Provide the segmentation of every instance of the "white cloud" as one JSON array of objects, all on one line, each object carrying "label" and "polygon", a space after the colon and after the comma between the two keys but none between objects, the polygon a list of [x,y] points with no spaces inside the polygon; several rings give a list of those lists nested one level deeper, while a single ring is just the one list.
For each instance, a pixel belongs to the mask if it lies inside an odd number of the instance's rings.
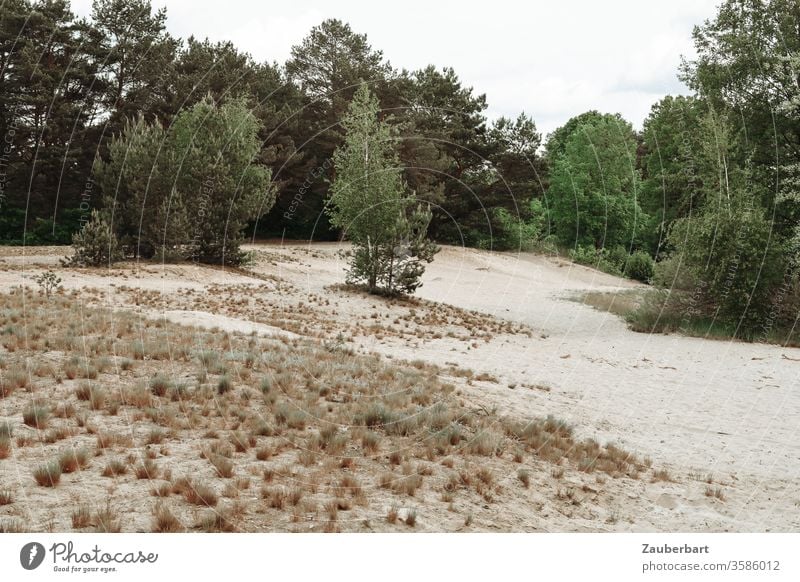
[{"label": "white cloud", "polygon": [[[668,93],[687,92],[676,76],[681,54],[692,54],[691,27],[714,15],[716,0],[673,0],[669,2],[634,0],[594,2],[587,0],[549,0],[521,3],[505,0],[488,2],[411,0],[384,9],[381,5],[350,0],[267,3],[244,0],[154,0],[154,5],[168,7],[168,29],[177,36],[230,40],[259,60],[284,62],[293,44],[299,43],[311,27],[332,16],[349,22],[355,31],[367,34],[373,47],[381,49],[395,67],[417,68],[430,64],[453,67],[466,84],[487,95],[491,116],[515,116],[523,110],[531,115],[545,134],[580,112],[590,109],[621,113],[638,127],[654,101]],[[90,12],[91,0],[73,0],[73,9],[85,16]]]}]

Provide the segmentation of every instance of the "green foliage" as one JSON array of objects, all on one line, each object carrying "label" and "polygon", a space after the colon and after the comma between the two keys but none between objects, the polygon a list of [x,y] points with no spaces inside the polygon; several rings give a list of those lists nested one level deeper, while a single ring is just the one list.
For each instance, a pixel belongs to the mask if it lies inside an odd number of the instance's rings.
[{"label": "green foliage", "polygon": [[623,276],[626,254],[622,246],[615,249],[598,249],[593,246],[581,246],[579,245],[570,251],[569,255],[572,261],[579,264],[587,265],[607,273],[618,276]]},{"label": "green foliage", "polygon": [[476,95],[471,87],[464,86],[454,69],[430,67],[400,76],[391,87],[398,89],[399,104],[388,98],[386,107],[399,107],[398,119],[403,139],[400,149],[400,157],[405,166],[404,178],[419,198],[431,203],[434,212],[430,233],[439,240],[496,249],[499,230],[503,229],[501,209],[524,222],[528,220],[527,209],[530,199],[542,197],[544,169],[538,151],[541,144],[541,137],[532,119],[523,113],[514,119],[502,117],[489,126],[485,114],[487,103],[485,95]]},{"label": "green foliage", "polygon": [[[183,112],[209,96],[218,105],[240,100],[246,103],[259,123],[256,163],[274,168],[275,204],[271,194],[247,226],[256,235],[336,239],[340,234],[323,211],[333,176],[332,154],[344,141],[340,122],[361,80],[369,84],[384,109],[396,113],[391,122],[398,132],[397,152],[408,188],[433,209],[430,232],[442,240],[480,244],[502,228],[500,208],[526,222],[529,200],[541,197],[546,178],[538,151],[542,139],[528,115],[488,123],[486,98],[464,84],[453,69],[430,66],[414,72],[396,71],[365,37],[340,20],[328,19],[313,28],[293,50],[285,66],[257,62],[229,42],[216,43],[191,37],[181,43],[166,31],[166,10],[154,8],[150,0],[95,0],[89,20],[74,16],[67,1],[8,0],[0,13],[0,42],[3,61],[0,100],[0,135],[8,139],[13,128],[13,145],[4,166],[0,238],[3,243],[26,244],[68,243],[92,208],[104,208],[126,253],[169,260],[187,257],[186,226],[191,225],[190,240],[196,235],[192,218],[195,193],[173,188],[166,170],[172,162],[165,148],[171,126]],[[200,237],[209,260],[221,261],[221,241]],[[91,179],[97,157],[109,167],[101,189]],[[129,159],[119,151],[129,144]]]},{"label": "green foliage", "polygon": [[653,276],[651,281],[654,286],[663,289],[678,290],[685,291],[695,289],[697,285],[697,282],[692,275],[691,271],[682,261],[681,257],[672,253],[655,264],[654,269]]},{"label": "green foliage", "polygon": [[697,58],[684,64],[682,75],[687,84],[707,99],[713,108],[719,111],[730,110],[737,113],[732,119],[747,148],[734,153],[736,163],[743,165],[749,162],[751,175],[750,191],[764,208],[775,209],[773,220],[776,236],[783,239],[791,237],[800,217],[800,200],[794,188],[800,141],[800,126],[797,121],[800,110],[800,92],[796,72],[800,63],[800,37],[797,33],[800,16],[800,5],[794,0],[725,0],[718,8],[716,16],[695,27],[693,34]]},{"label": "green foliage", "polygon": [[431,262],[438,249],[427,238],[427,228],[431,218],[431,211],[416,204],[414,195],[407,193],[398,164],[394,146],[395,130],[389,125],[378,120],[378,102],[364,83],[357,91],[342,125],[345,130],[345,143],[333,153],[337,177],[332,186],[328,212],[332,224],[342,229],[354,246],[348,280],[352,283],[365,283],[369,292],[393,294],[399,292],[411,293],[422,284],[419,280],[424,271],[424,263]]},{"label": "green foliage", "polygon": [[97,75],[101,101],[111,113],[110,126],[106,130],[112,135],[118,131],[125,119],[143,115],[149,118],[163,115],[164,105],[171,91],[170,83],[175,54],[179,43],[166,32],[166,8],[153,10],[151,0],[93,0],[92,7],[93,36],[92,49],[100,65]]},{"label": "green foliage", "polygon": [[[541,201],[533,198],[530,202],[530,210],[528,219],[518,216],[514,216],[504,208],[494,208],[494,223],[496,224],[490,244],[495,250],[532,251],[542,239],[546,214]],[[480,243],[476,246],[483,247],[487,245]]]},{"label": "green foliage", "polygon": [[193,201],[188,222],[193,228],[191,243],[192,257],[200,261],[227,264],[239,264],[243,257],[239,247],[243,239],[243,232],[248,223],[268,211],[274,202],[275,192],[270,182],[271,174],[269,169],[256,162],[260,146],[258,138],[259,123],[243,102],[233,101],[218,107],[209,98],[179,115],[167,133],[167,146],[171,157],[171,175],[175,175],[173,191],[184,206],[193,194],[199,197]]},{"label": "green foliage", "polygon": [[67,264],[77,266],[109,266],[120,258],[120,254],[117,239],[109,224],[98,211],[93,211],[90,218],[83,226],[80,231],[73,235],[73,255],[66,260]]},{"label": "green foliage", "polygon": [[676,253],[691,272],[702,302],[699,306],[705,313],[714,315],[723,321],[741,324],[743,338],[754,332],[765,322],[771,309],[773,292],[782,284],[786,268],[783,244],[774,239],[772,224],[766,219],[763,209],[754,203],[750,195],[738,191],[731,199],[720,200],[717,204],[707,206],[694,217],[677,220],[670,234],[670,240],[676,248]]},{"label": "green foliage", "polygon": [[0,164],[0,241],[18,244],[68,243],[77,225],[76,221],[68,220],[71,231],[63,232],[61,227],[65,211],[78,208],[96,144],[96,127],[91,124],[98,100],[93,89],[95,64],[86,54],[91,35],[85,24],[77,20],[66,0],[43,1],[12,0],[2,3],[0,10],[0,139],[3,143]]},{"label": "green foliage", "polygon": [[667,250],[666,236],[674,220],[688,215],[702,202],[703,182],[706,164],[702,158],[702,132],[697,130],[706,114],[707,105],[697,97],[667,96],[652,106],[651,112],[644,123],[642,135],[644,152],[641,163],[643,178],[641,186],[641,203],[643,211],[652,218],[652,223],[643,235],[648,248],[656,255]]},{"label": "green foliage", "polygon": [[[698,129],[702,141],[698,159],[702,174],[701,205],[689,215],[674,221],[668,236],[668,244],[675,249],[671,259],[682,265],[673,278],[690,280],[694,286],[690,318],[706,317],[737,328],[739,337],[752,338],[773,316],[773,298],[783,283],[789,266],[786,242],[776,235],[774,225],[770,220],[753,183],[753,175],[749,168],[735,161],[740,147],[727,116],[712,113],[701,119]],[[663,274],[657,277],[665,283]]]},{"label": "green foliage", "polygon": [[606,115],[601,117],[591,116],[589,120],[579,124],[566,137],[562,152],[554,159],[548,192],[549,215],[555,234],[563,245],[592,246],[598,249],[620,245],[629,246],[636,244],[641,235],[640,230],[649,221],[640,208],[637,200],[640,178],[635,166],[637,143],[631,126],[618,116]]},{"label": "green foliage", "polygon": [[47,271],[34,277],[34,281],[38,284],[41,290],[48,297],[54,292],[60,288],[62,281],[63,280],[51,271]]},{"label": "green foliage", "polygon": [[624,266],[624,273],[626,277],[638,280],[646,283],[650,281],[654,274],[654,262],[652,257],[647,253],[641,250],[633,253],[626,260]]},{"label": "green foliage", "polygon": [[642,250],[638,250],[629,255],[623,246],[597,249],[592,246],[579,246],[571,250],[569,254],[571,259],[577,263],[586,265],[616,276],[623,276],[645,282],[650,282],[654,275],[655,265],[653,258],[646,252]]},{"label": "green foliage", "polygon": [[[174,233],[174,229],[153,217],[164,201],[164,190],[170,182],[170,177],[163,167],[163,162],[169,155],[161,150],[165,148],[165,131],[158,125],[147,122],[140,116],[126,124],[122,134],[113,138],[109,146],[108,160],[98,157],[95,162],[93,175],[95,182],[104,195],[104,209],[127,255],[152,257],[159,242],[159,231]],[[183,233],[176,233],[177,238]]]},{"label": "green foliage", "polygon": [[33,221],[28,220],[26,225],[26,212],[24,208],[6,207],[0,213],[0,244],[13,245],[62,245],[70,243],[74,232],[80,229],[81,222],[84,212],[79,208],[64,209],[54,221],[52,215],[47,218],[39,217],[33,217]]},{"label": "green foliage", "polygon": [[[555,162],[558,158],[565,154],[568,141],[569,141],[573,134],[579,131],[582,125],[600,122],[609,117],[607,114],[602,114],[595,110],[591,110],[571,118],[562,126],[558,128],[548,135],[546,146],[546,157],[551,164]],[[625,122],[618,114],[613,116],[623,123]]]},{"label": "green foliage", "polygon": [[271,186],[269,170],[255,161],[260,147],[257,120],[241,101],[231,101],[219,107],[207,98],[181,113],[167,130],[139,119],[129,124],[123,134],[111,143],[109,161],[98,160],[95,165],[95,177],[106,196],[106,207],[114,219],[115,229],[123,240],[130,255],[157,256],[160,260],[191,259],[211,263],[240,264],[245,255],[239,250],[245,227],[271,207],[274,201],[274,190]]}]

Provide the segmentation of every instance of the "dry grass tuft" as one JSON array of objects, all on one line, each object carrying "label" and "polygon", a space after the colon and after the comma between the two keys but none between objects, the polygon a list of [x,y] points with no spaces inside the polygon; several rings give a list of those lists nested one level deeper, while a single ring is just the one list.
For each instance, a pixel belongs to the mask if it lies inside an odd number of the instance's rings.
[{"label": "dry grass tuft", "polygon": [[154,510],[152,532],[157,533],[179,533],[185,530],[180,521],[170,510],[166,504],[160,502],[155,505]]},{"label": "dry grass tuft", "polygon": [[219,497],[213,488],[207,485],[199,483],[190,483],[183,493],[185,500],[191,504],[212,507],[217,505]]},{"label": "dry grass tuft", "polygon": [[105,477],[114,477],[126,474],[128,470],[128,466],[123,460],[119,459],[112,459],[107,463],[102,472],[101,475]]},{"label": "dry grass tuft", "polygon": [[140,464],[135,467],[134,472],[138,480],[139,479],[157,479],[160,473],[160,469],[154,461],[150,459],[144,459]]},{"label": "dry grass tuft", "polygon": [[59,484],[62,472],[60,465],[58,461],[52,461],[36,468],[33,473],[34,478],[38,485],[45,487],[54,487]]},{"label": "dry grass tuft", "polygon": [[673,480],[669,472],[665,469],[661,469],[653,472],[652,481],[655,482],[661,481],[668,482],[674,481]]},{"label": "dry grass tuft", "polygon": [[71,520],[73,529],[80,529],[88,527],[91,523],[92,519],[90,506],[81,503],[71,514]]},{"label": "dry grass tuft", "polygon": [[205,455],[214,468],[218,476],[224,478],[231,478],[234,473],[234,465],[232,461],[224,456],[214,453],[209,453]]},{"label": "dry grass tuft", "polygon": [[62,451],[58,458],[59,465],[63,473],[72,473],[87,466],[89,462],[89,454],[87,450],[83,448],[78,449],[69,449]]},{"label": "dry grass tuft", "polygon": [[22,414],[23,416],[23,421],[25,425],[38,429],[43,429],[47,427],[50,415],[49,411],[45,406],[34,405],[25,409]]},{"label": "dry grass tuft", "polygon": [[108,499],[104,508],[97,511],[92,517],[92,522],[94,525],[96,533],[119,533],[121,530],[121,521],[118,513],[112,506],[110,499]]}]

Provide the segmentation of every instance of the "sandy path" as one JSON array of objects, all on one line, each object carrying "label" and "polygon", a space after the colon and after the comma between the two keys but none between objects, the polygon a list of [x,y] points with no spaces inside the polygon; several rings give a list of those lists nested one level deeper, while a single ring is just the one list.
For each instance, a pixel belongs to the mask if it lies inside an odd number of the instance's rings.
[{"label": "sandy path", "polygon": [[[642,451],[669,452],[676,462],[717,472],[747,471],[768,477],[797,477],[800,464],[800,442],[796,439],[800,425],[800,363],[783,358],[783,354],[800,359],[800,351],[774,346],[630,332],[619,318],[569,300],[575,294],[590,290],[614,291],[638,286],[634,283],[555,259],[525,254],[518,257],[446,247],[427,270],[419,296],[527,324],[547,338],[516,337],[467,351],[446,338],[408,350],[406,355],[443,363],[454,359],[453,346],[457,346],[460,365],[502,376],[506,383],[535,382],[553,387],[551,393],[498,388],[498,394],[490,395],[497,403],[514,409],[551,409],[606,440],[616,440]],[[322,293],[325,285],[342,280],[342,263],[331,259],[336,245],[314,245],[314,253],[306,253],[301,264],[279,265],[277,272],[308,293]],[[373,341],[368,347],[400,356],[396,343]]]},{"label": "sandy path", "polygon": [[[491,314],[532,326],[542,337],[513,336],[468,350],[460,342],[443,339],[411,347],[406,343],[364,338],[364,347],[399,358],[419,358],[439,364],[456,361],[459,365],[499,376],[503,383],[475,388],[472,396],[495,405],[501,410],[526,414],[555,414],[573,423],[586,436],[617,443],[668,464],[679,475],[711,476],[738,489],[722,521],[716,512],[706,512],[697,499],[685,507],[672,495],[655,500],[667,506],[677,529],[685,529],[689,523],[744,530],[761,530],[773,527],[792,530],[800,529],[800,439],[800,362],[783,357],[800,358],[800,350],[775,346],[634,333],[618,317],[569,300],[578,293],[593,290],[614,291],[638,286],[631,282],[555,259],[529,254],[513,256],[446,247],[426,271],[419,297]],[[316,244],[304,270],[290,264],[281,274],[309,292],[319,292],[329,282],[341,281],[343,264],[330,258],[335,249]],[[551,392],[507,388],[521,381],[551,386]],[[322,250],[328,258],[314,257]]]}]

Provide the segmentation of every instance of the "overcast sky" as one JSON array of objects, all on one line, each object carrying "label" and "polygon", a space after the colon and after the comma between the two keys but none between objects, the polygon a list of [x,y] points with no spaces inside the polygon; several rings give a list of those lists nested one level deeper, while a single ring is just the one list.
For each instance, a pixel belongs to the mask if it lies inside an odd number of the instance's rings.
[{"label": "overcast sky", "polygon": [[[464,83],[487,95],[490,117],[515,116],[523,111],[532,116],[541,132],[548,133],[573,116],[589,109],[620,113],[638,128],[654,102],[665,95],[688,92],[676,77],[681,55],[692,57],[691,27],[713,16],[718,0],[539,0],[524,2],[496,0],[482,2],[418,0],[393,3],[383,11],[378,3],[346,0],[271,1],[237,0],[153,0],[154,6],[167,6],[169,32],[176,36],[229,40],[259,60],[285,62],[293,45],[299,43],[311,27],[332,16],[348,22],[355,32],[366,33],[373,48],[380,49],[395,68],[416,69],[430,64],[453,67]],[[89,16],[92,0],[72,0],[74,12]]]}]

